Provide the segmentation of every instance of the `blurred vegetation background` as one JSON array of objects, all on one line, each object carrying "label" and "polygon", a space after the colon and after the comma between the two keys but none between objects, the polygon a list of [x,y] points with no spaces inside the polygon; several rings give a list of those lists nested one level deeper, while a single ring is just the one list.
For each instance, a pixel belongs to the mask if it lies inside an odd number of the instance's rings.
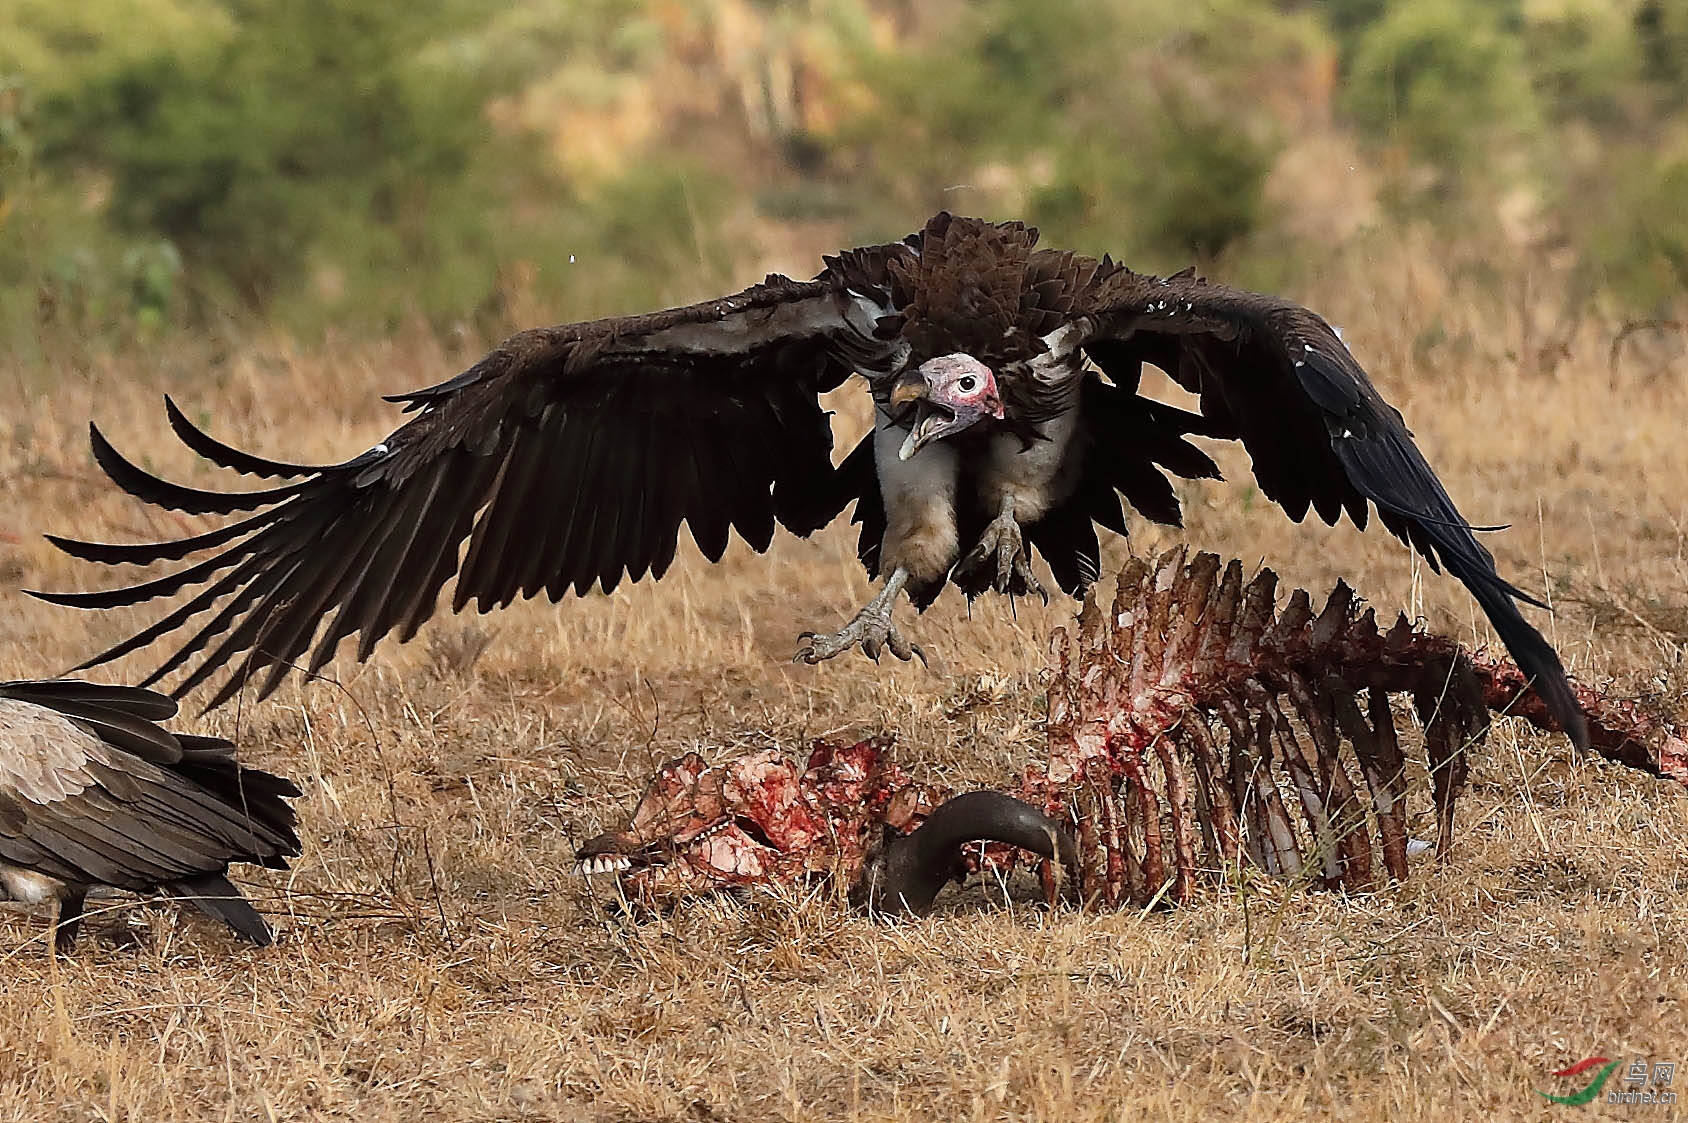
[{"label": "blurred vegetation background", "polygon": [[289,333],[382,332],[418,318],[439,331],[495,335],[539,312],[569,319],[649,307],[739,286],[767,263],[801,271],[814,248],[898,238],[939,207],[1036,222],[1050,241],[1165,271],[1195,261],[1244,283],[1293,290],[1346,254],[1388,269],[1395,248],[1413,244],[1466,285],[1501,302],[1552,290],[1555,319],[1670,317],[1688,285],[1688,0],[1196,0],[516,0],[78,0],[10,0],[0,7],[0,349],[30,354],[53,332],[109,345],[275,324]]}]

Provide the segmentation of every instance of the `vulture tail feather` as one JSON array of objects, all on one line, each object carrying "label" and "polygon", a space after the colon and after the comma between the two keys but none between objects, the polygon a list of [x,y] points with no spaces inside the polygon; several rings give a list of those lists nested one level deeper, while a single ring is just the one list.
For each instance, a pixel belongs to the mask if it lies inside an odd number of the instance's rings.
[{"label": "vulture tail feather", "polygon": [[282,487],[248,492],[219,492],[196,489],[173,483],[143,470],[124,457],[104,436],[95,424],[90,423],[90,443],[95,460],[106,474],[123,491],[152,505],[188,514],[229,514],[254,510],[298,495],[313,483],[315,478]]},{"label": "vulture tail feather", "polygon": [[261,572],[267,561],[263,555],[248,558],[219,580],[136,634],[91,657],[75,667],[72,671],[82,671],[116,660],[180,628],[196,616],[212,608],[226,595]]},{"label": "vulture tail feather", "polygon": [[243,938],[260,947],[269,946],[273,941],[273,930],[234,885],[222,874],[173,881],[164,887],[169,893],[192,904],[206,915],[225,924]]},{"label": "vulture tail feather", "polygon": [[65,679],[0,683],[0,696],[57,710],[65,701],[117,710],[144,719],[156,721],[169,719],[178,713],[178,703],[164,694],[131,686],[110,685]]},{"label": "vulture tail feather", "polygon": [[104,564],[126,564],[147,565],[162,561],[178,561],[194,553],[224,545],[273,520],[282,508],[271,508],[212,531],[179,539],[157,542],[128,544],[87,542],[49,534],[45,536],[49,542],[64,552],[79,559]]},{"label": "vulture tail feather", "polygon": [[147,581],[114,589],[79,592],[29,591],[38,599],[63,606],[87,609],[101,609],[132,606],[172,596],[186,588],[203,584],[220,572],[259,554],[284,528],[289,519],[280,519],[253,538],[230,549],[175,572]]},{"label": "vulture tail feather", "polygon": [[[143,680],[143,685],[152,685],[171,673],[232,628],[239,634],[236,623],[255,603],[266,599],[303,564],[303,559],[296,556],[278,565],[272,563],[259,572],[232,597],[222,609]],[[186,684],[179,684],[172,692],[178,699],[214,669],[214,656],[200,664]],[[231,650],[226,642],[217,649],[216,654],[226,656]]]}]

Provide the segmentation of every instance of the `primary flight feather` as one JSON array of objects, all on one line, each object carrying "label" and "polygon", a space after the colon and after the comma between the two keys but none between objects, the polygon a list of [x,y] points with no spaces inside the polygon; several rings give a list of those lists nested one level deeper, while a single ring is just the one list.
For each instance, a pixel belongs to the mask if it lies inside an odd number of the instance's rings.
[{"label": "primary flight feather", "polygon": [[[813,663],[852,648],[918,655],[891,620],[899,592],[924,608],[950,580],[968,592],[1043,592],[1029,565],[1035,547],[1065,592],[1081,594],[1100,569],[1096,525],[1124,534],[1123,498],[1145,517],[1177,526],[1180,507],[1169,479],[1219,476],[1190,435],[1242,440],[1262,491],[1299,522],[1310,509],[1332,524],[1345,512],[1362,528],[1373,504],[1383,525],[1465,583],[1575,742],[1587,740],[1559,658],[1515,602],[1539,603],[1503,579],[1417,448],[1399,413],[1381,397],[1336,333],[1315,313],[1276,298],[1207,283],[1190,272],[1162,279],[1066,251],[1037,248],[1034,228],[940,214],[902,242],[841,252],[810,282],[776,276],[735,295],[667,311],[522,332],[449,381],[393,399],[416,415],[374,448],[342,464],[318,466],[271,461],[218,443],[169,404],[171,427],[192,450],[224,468],[285,483],[249,492],[202,491],[168,483],[133,465],[93,429],[95,458],[124,491],[172,511],[244,516],[217,530],[167,542],[121,545],[54,539],[67,552],[104,565],[202,559],[164,577],[105,592],[36,594],[58,603],[95,609],[198,592],[85,667],[185,633],[147,682],[186,668],[178,696],[228,668],[209,704],[220,705],[254,677],[265,696],[298,664],[314,672],[355,632],[361,660],[391,631],[408,640],[433,613],[442,587],[455,576],[454,612],[473,602],[481,611],[544,591],[553,599],[666,571],[683,522],[706,557],[717,561],[733,532],[761,552],[779,525],[806,536],[854,505],[861,560],[883,589],[842,631],[805,637],[797,657]],[[817,398],[859,373],[875,400],[875,430],[835,467],[831,428]],[[1155,364],[1201,401],[1196,414],[1137,395],[1142,363]]]}]

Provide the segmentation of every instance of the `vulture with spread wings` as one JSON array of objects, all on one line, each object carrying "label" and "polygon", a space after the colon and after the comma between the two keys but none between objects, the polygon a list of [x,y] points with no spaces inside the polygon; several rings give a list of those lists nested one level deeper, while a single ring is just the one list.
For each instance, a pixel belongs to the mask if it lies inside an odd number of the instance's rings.
[{"label": "vulture with spread wings", "polygon": [[[1042,593],[1029,561],[1035,547],[1064,591],[1079,594],[1099,573],[1097,525],[1124,534],[1122,498],[1148,519],[1178,525],[1181,511],[1169,477],[1216,478],[1216,465],[1188,436],[1242,440],[1262,491],[1298,521],[1311,509],[1332,524],[1344,513],[1363,527],[1372,503],[1385,527],[1464,582],[1573,738],[1583,726],[1557,655],[1514,602],[1537,602],[1503,579],[1391,408],[1322,318],[1283,300],[1207,283],[1190,272],[1162,279],[1066,251],[1037,248],[1034,228],[941,214],[901,242],[839,253],[809,282],[775,276],[738,294],[665,312],[520,332],[450,381],[394,398],[416,415],[375,447],[341,464],[317,466],[274,461],[218,443],[167,402],[172,428],[195,453],[236,472],[285,482],[238,493],[192,489],[162,480],[126,460],[94,429],[95,458],[127,493],[177,512],[242,516],[217,529],[172,541],[125,545],[53,539],[74,556],[105,564],[198,560],[164,576],[113,591],[36,594],[85,609],[133,605],[196,589],[190,598],[84,665],[103,663],[177,633],[186,636],[147,682],[187,667],[178,695],[231,667],[210,702],[218,705],[254,677],[265,695],[297,664],[316,671],[354,631],[360,660],[389,632],[412,638],[454,575],[453,611],[474,602],[481,611],[544,591],[553,599],[665,572],[683,521],[707,558],[719,559],[733,531],[760,552],[779,526],[806,536],[854,505],[861,561],[884,587],[842,631],[804,637],[797,658],[816,663],[854,647],[907,659],[921,652],[892,623],[899,592],[924,608],[950,580],[967,592]],[[859,373],[875,399],[875,430],[835,467],[829,418],[816,398]],[[1136,393],[1145,361],[1199,397],[1199,415]]]}]

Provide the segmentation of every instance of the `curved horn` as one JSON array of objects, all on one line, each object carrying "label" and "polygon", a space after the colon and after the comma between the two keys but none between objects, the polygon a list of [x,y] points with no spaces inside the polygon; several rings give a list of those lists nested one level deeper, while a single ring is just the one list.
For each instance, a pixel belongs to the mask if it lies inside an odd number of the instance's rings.
[{"label": "curved horn", "polygon": [[981,790],[958,795],[938,806],[918,829],[908,835],[892,839],[866,873],[857,897],[870,911],[924,916],[930,911],[938,891],[955,875],[960,848],[970,842],[993,841],[1015,846],[1052,860],[1058,858],[1076,880],[1079,867],[1076,846],[1070,833],[1063,826],[1026,803],[997,791]]}]

